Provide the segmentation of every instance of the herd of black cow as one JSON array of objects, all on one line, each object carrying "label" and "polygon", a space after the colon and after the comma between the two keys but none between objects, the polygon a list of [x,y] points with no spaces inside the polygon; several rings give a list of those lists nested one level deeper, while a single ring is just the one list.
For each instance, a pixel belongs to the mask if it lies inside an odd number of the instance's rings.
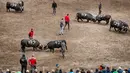
[{"label": "herd of black cow", "polygon": [[[113,20],[111,16],[112,15],[104,15],[100,14],[96,16],[92,15],[91,13],[79,12],[76,14],[76,18],[79,23],[80,19],[82,22],[84,18],[85,20],[86,18],[87,22],[92,21],[95,23],[97,22],[100,23],[102,21],[106,21],[106,24],[109,24],[110,22],[110,29],[108,30],[111,30],[111,28],[114,28],[116,32],[117,31],[121,32],[121,31],[126,33],[127,32],[129,28],[128,24],[120,20]],[[42,49],[47,50],[45,49],[50,49],[50,51],[54,52],[54,48],[61,48],[60,51],[61,49],[60,53],[61,52],[64,59],[65,48],[67,51],[67,44],[65,40],[59,40],[51,41],[46,45],[43,47],[43,46],[38,40],[34,39],[25,39],[21,40],[21,49],[24,53],[25,51],[25,47],[33,47],[33,50],[36,50],[38,48],[42,50]],[[21,1],[17,3],[9,2],[6,3],[6,7],[7,11],[11,11],[9,10],[12,9],[16,11],[17,12],[23,12],[24,10],[24,2],[21,0]]]},{"label": "herd of black cow", "polygon": [[79,12],[76,14],[76,18],[79,23],[79,20],[83,21],[83,19],[86,19],[88,21],[86,22],[93,21],[95,24],[96,20],[99,24],[101,21],[106,21],[106,23],[107,25],[110,21],[110,26],[109,30],[110,32],[111,28],[114,28],[116,32],[117,31],[121,32],[121,31],[126,33],[128,31],[129,27],[127,23],[121,20],[113,20],[111,16],[112,15],[104,15],[100,14],[96,16],[92,15],[91,13]]}]

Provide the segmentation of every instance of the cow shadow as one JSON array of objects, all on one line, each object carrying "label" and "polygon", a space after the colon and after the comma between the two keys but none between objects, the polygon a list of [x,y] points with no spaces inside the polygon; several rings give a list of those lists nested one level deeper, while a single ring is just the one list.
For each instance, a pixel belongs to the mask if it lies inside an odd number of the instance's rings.
[{"label": "cow shadow", "polygon": [[[33,50],[33,48],[27,48],[26,47],[25,52],[31,52],[29,51],[36,52],[44,52],[44,50],[40,50],[40,49]],[[21,48],[19,51],[20,52],[22,52]]]},{"label": "cow shadow", "polygon": [[109,23],[107,24],[104,22],[99,22],[101,23],[95,22],[95,24],[106,26],[110,24]]},{"label": "cow shadow", "polygon": [[130,31],[125,32],[127,33],[121,31],[121,32],[113,30],[110,30],[112,31],[108,31],[116,34],[118,34],[126,36],[130,36]]}]

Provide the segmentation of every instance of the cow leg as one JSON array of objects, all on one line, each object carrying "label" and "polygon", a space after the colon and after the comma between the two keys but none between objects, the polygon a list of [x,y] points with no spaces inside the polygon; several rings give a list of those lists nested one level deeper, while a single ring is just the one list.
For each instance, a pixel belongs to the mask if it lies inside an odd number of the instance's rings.
[{"label": "cow leg", "polygon": [[77,18],[78,23],[79,22],[79,18]]},{"label": "cow leg", "polygon": [[106,20],[106,24],[110,23],[109,22],[109,20]]},{"label": "cow leg", "polygon": [[115,27],[114,26],[115,31],[117,31]]},{"label": "cow leg", "polygon": [[98,23],[100,23],[100,20],[98,20]]},{"label": "cow leg", "polygon": [[24,51],[25,53],[25,47],[23,46],[21,48],[23,53]]},{"label": "cow leg", "polygon": [[54,53],[54,48],[50,49],[52,50],[52,53]]},{"label": "cow leg", "polygon": [[83,21],[83,19],[80,20]]},{"label": "cow leg", "polygon": [[89,22],[89,19],[87,19],[87,22]]},{"label": "cow leg", "polygon": [[67,46],[65,46],[66,48],[66,50],[68,50]]},{"label": "cow leg", "polygon": [[111,31],[111,27],[112,28],[110,25],[109,31]]},{"label": "cow leg", "polygon": [[118,30],[119,32],[120,33],[122,29],[119,28]]},{"label": "cow leg", "polygon": [[36,51],[36,47],[33,47],[33,51]]},{"label": "cow leg", "polygon": [[125,33],[127,33],[127,30],[129,29],[125,29]]}]

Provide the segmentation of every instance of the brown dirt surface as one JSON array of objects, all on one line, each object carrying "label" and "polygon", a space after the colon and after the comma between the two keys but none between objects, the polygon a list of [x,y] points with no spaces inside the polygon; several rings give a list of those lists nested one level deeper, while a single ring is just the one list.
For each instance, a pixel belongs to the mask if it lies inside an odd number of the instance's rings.
[{"label": "brown dirt surface", "polygon": [[[59,50],[55,50],[55,53],[48,52],[42,51],[38,51],[34,52],[31,48],[27,48],[26,51],[26,55],[28,59],[33,53],[34,53],[37,59],[37,66],[39,70],[43,67],[43,66],[49,68],[54,68],[56,63],[60,64],[61,68],[66,69],[81,67],[91,69],[89,68],[94,68],[100,65],[101,64],[105,64],[109,66],[113,66],[117,67],[119,66],[126,67],[130,67],[130,31],[126,34],[115,32],[114,30],[110,31],[109,30],[109,25],[105,25],[104,21],[100,24],[97,24],[92,22],[88,23],[84,22],[77,22],[75,18],[77,12],[82,11],[90,12],[94,14],[98,14],[98,0],[56,0],[56,1],[58,5],[56,17],[52,15],[52,10],[51,6],[52,0],[24,0],[25,6],[24,5],[25,11],[22,13],[10,12],[6,12],[5,6],[7,1],[11,0],[1,0],[0,1],[0,51],[0,67],[4,69],[9,68],[12,70],[19,70],[20,68],[19,60],[22,53],[18,50],[22,49],[20,47],[20,41],[24,38],[28,38],[28,33],[30,29],[30,28],[34,28],[35,33],[34,38],[38,40],[44,45],[48,42],[52,40],[65,39],[67,42],[68,50],[65,54],[66,58],[62,60],[61,54]],[[102,13],[104,14],[108,14],[112,15],[112,19],[122,20],[128,23],[129,25],[130,21],[130,0],[101,0],[103,5]],[[57,34],[59,31],[59,23],[60,19],[66,15],[69,12],[71,20],[71,24],[70,22],[71,27],[70,31],[65,30],[64,32],[65,32],[63,36],[58,36]],[[18,2],[18,0],[17,0],[12,0],[11,1]]]}]

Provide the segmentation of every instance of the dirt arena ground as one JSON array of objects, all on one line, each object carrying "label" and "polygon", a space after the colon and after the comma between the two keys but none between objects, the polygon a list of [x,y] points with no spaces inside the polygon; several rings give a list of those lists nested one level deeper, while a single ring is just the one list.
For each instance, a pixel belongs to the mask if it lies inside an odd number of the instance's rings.
[{"label": "dirt arena ground", "polygon": [[[92,22],[88,23],[84,22],[80,22],[80,23],[75,20],[75,16],[77,12],[82,11],[90,12],[96,15],[98,12],[98,0],[56,0],[57,4],[58,2],[57,15],[53,17],[51,6],[52,0],[24,0],[25,4],[25,10],[23,13],[7,12],[6,13],[5,5],[7,1],[11,1],[12,0],[0,0],[0,68],[4,69],[9,68],[13,70],[20,70],[20,66],[19,61],[20,58],[22,53],[18,50],[20,50],[20,43],[21,39],[26,38],[28,38],[28,33],[30,29],[30,28],[34,28],[35,34],[34,38],[37,39],[44,45],[48,42],[52,40],[64,39],[67,41],[68,45],[68,50],[65,54],[66,58],[62,59],[61,55],[58,49],[57,50],[56,49],[54,54],[50,52],[40,51],[33,52],[31,48],[26,49],[26,54],[28,59],[33,53],[34,53],[38,61],[37,64],[39,71],[43,66],[49,68],[54,68],[56,63],[60,64],[61,68],[66,69],[81,67],[86,68],[88,69],[97,67],[101,64],[105,64],[109,66],[114,66],[116,67],[121,66],[125,68],[130,67],[130,31],[126,34],[115,32],[113,29],[110,33],[109,29],[109,25],[105,25],[104,21],[100,24],[97,24]],[[103,5],[102,14],[111,14],[113,19],[119,19],[124,21],[128,23],[129,25],[130,21],[130,0],[102,0]],[[65,30],[65,32],[63,36],[59,36],[57,35],[59,31],[59,23],[60,19],[66,15],[68,13],[70,14],[71,22],[71,30],[69,31]],[[12,1],[17,2],[19,0],[13,0]]]}]

